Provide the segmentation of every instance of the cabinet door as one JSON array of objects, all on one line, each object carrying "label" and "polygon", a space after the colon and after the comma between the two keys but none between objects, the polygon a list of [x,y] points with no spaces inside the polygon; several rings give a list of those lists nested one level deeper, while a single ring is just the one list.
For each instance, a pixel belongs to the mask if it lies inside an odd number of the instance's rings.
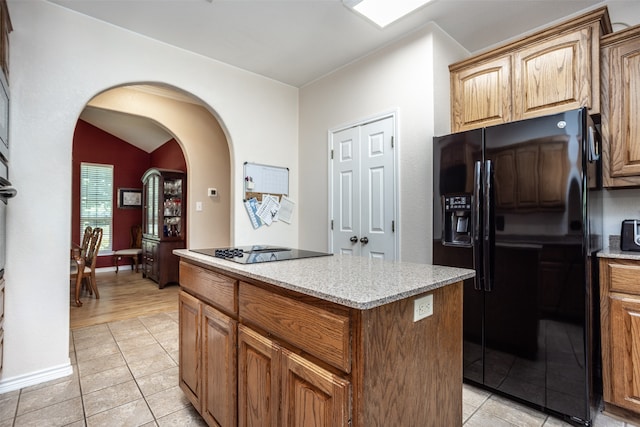
[{"label": "cabinet door", "polygon": [[158,209],[159,187],[159,177],[156,175],[151,175],[144,183],[143,224],[143,234],[159,238]]},{"label": "cabinet door", "polygon": [[610,296],[611,340],[611,378],[613,394],[613,403],[619,406],[640,413],[640,339],[640,298],[634,297]]},{"label": "cabinet door", "polygon": [[202,304],[202,382],[203,386],[202,395],[202,415],[209,425],[214,425],[222,427],[236,427],[236,363],[237,325],[236,321],[220,312],[212,307]]},{"label": "cabinet door", "polygon": [[512,109],[511,57],[507,55],[490,61],[457,70],[452,70],[450,75],[451,79],[452,101],[452,132],[456,132],[508,122],[512,120]]},{"label": "cabinet door", "polygon": [[159,278],[159,266],[160,264],[158,256],[158,242],[150,240],[143,239],[142,243],[143,259],[143,277],[146,277],[158,282]]},{"label": "cabinet door", "polygon": [[244,326],[239,324],[238,329],[238,427],[279,427],[279,413],[280,393],[279,389],[280,357],[279,347],[274,342]]},{"label": "cabinet door", "polygon": [[603,50],[603,102],[602,125],[604,182],[606,186],[623,186],[640,185],[640,119],[640,50],[640,25],[627,32],[628,38],[611,46],[606,46]]},{"label": "cabinet door", "polygon": [[179,294],[179,374],[180,378],[179,385],[187,397],[198,411],[200,411],[201,385],[201,373],[200,369],[201,357],[201,330],[200,326],[201,308],[201,303],[194,297],[182,291]]},{"label": "cabinet door", "polygon": [[[598,87],[599,63],[597,52],[593,53],[594,39],[600,36],[595,24],[578,30],[551,38],[545,41],[514,52],[514,119],[522,119],[550,114],[586,106],[590,108],[592,114],[599,113],[599,91],[594,94],[594,87]],[[595,86],[591,83],[595,80]]]},{"label": "cabinet door", "polygon": [[351,426],[351,386],[349,382],[314,364],[300,356],[282,348],[282,426],[289,427],[305,426],[328,427]]}]

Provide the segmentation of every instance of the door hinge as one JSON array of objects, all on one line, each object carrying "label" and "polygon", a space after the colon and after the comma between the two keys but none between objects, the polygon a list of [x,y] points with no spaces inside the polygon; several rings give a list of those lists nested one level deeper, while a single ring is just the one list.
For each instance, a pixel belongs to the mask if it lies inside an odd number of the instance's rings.
[{"label": "door hinge", "polygon": [[332,218],[331,223],[331,230],[335,229],[334,228],[334,221]]},{"label": "door hinge", "polygon": [[391,231],[394,232],[395,232],[395,220],[392,220]]},{"label": "door hinge", "polygon": [[394,148],[394,136],[391,136],[391,148]]},{"label": "door hinge", "polygon": [[334,156],[334,151],[332,148],[330,154],[330,159],[333,160]]}]

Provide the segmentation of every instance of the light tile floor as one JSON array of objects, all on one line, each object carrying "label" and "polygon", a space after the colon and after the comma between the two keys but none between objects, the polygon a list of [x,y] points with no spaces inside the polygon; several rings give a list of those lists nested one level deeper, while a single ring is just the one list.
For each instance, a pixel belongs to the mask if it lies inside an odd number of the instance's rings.
[{"label": "light tile floor", "polygon": [[[73,330],[71,335],[70,354],[75,374],[64,378],[0,395],[0,427],[45,426],[106,426],[110,427],[157,426],[206,426],[204,422],[190,404],[178,386],[178,313],[174,312],[141,317]],[[554,418],[480,389],[465,385],[463,391],[463,411],[464,425],[470,427],[491,427],[534,426],[555,427],[569,425]],[[626,427],[631,425],[599,413],[594,422],[595,427]]]}]

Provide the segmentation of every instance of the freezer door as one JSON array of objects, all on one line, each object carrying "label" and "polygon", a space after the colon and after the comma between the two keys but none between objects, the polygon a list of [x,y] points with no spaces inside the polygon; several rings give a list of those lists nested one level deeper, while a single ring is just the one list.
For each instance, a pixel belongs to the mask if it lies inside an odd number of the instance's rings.
[{"label": "freezer door", "polygon": [[[480,253],[477,249],[480,228],[477,224],[480,220],[478,216],[480,212],[477,206],[480,194],[476,189],[476,184],[480,183],[479,173],[482,160],[482,129],[434,138],[433,140],[433,264],[467,268],[473,268],[480,260],[474,262],[474,254],[480,258]],[[484,293],[474,289],[474,279],[464,280],[464,307],[463,326],[464,372],[465,378],[480,383],[483,377],[482,334]],[[443,196],[449,194],[472,196],[471,230],[473,245],[469,247],[460,245],[444,245],[442,239],[445,208]]]}]

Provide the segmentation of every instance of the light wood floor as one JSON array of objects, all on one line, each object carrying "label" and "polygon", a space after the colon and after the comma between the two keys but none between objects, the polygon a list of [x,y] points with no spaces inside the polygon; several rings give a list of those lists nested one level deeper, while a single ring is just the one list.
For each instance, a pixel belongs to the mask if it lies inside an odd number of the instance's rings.
[{"label": "light wood floor", "polygon": [[76,307],[74,300],[72,285],[70,287],[70,328],[74,329],[108,322],[163,312],[178,311],[178,297],[179,285],[169,285],[159,290],[157,283],[147,279],[143,279],[141,273],[136,273],[125,267],[120,269],[118,275],[114,272],[96,272],[96,279],[101,299],[96,299],[94,295],[89,295],[85,290],[81,295],[82,307]]}]

